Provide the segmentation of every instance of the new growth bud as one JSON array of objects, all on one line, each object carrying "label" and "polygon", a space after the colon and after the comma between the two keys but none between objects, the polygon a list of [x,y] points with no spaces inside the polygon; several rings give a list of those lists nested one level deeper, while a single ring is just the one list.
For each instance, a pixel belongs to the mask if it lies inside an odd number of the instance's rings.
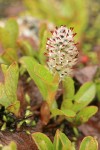
[{"label": "new growth bud", "polygon": [[68,29],[64,26],[60,26],[62,27],[57,28],[57,26],[55,30],[50,33],[52,33],[52,37],[48,39],[47,38],[46,50],[47,48],[47,53],[45,53],[45,54],[47,58],[47,63],[49,68],[53,73],[58,72],[60,76],[60,78],[65,78],[63,77],[67,76],[71,74],[72,67],[76,64],[78,57],[78,53],[77,46],[76,48],[77,43],[74,43],[74,39],[73,39],[76,34],[76,33],[71,32],[73,31],[73,28]]}]

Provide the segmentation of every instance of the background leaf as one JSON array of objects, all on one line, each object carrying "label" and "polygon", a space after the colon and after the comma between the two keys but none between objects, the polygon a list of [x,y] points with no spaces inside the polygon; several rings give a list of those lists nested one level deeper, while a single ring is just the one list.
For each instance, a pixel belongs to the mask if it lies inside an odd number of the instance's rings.
[{"label": "background leaf", "polygon": [[94,83],[92,82],[88,82],[86,83],[82,86],[80,88],[76,94],[74,98],[74,103],[72,109],[77,112],[78,111],[85,107],[86,106],[92,101],[95,96],[96,92],[96,88]]},{"label": "background leaf", "polygon": [[18,26],[17,22],[13,19],[9,19],[6,23],[4,28],[0,28],[0,41],[4,49],[5,48],[15,48],[16,46],[16,42],[18,35]]},{"label": "background leaf", "polygon": [[9,39],[10,35],[9,32],[8,32],[3,28],[0,27],[0,43],[1,43],[3,48],[10,48],[11,47],[10,38]]},{"label": "background leaf", "polygon": [[80,148],[79,150],[98,150],[98,144],[96,140],[96,139],[90,136],[86,137],[85,137],[81,143]]},{"label": "background leaf", "polygon": [[3,49],[3,53],[1,54],[0,55],[0,63],[9,64],[10,64],[14,61],[17,61],[18,57],[17,59],[16,43],[18,36],[18,25],[16,21],[14,20],[16,19],[8,19],[6,23],[4,28],[1,28],[0,26],[0,43]]},{"label": "background leaf", "polygon": [[1,61],[0,62],[1,63],[3,63],[9,65],[13,62],[18,60],[18,57],[15,49],[9,48],[5,50],[4,53],[3,52],[0,56],[1,59],[0,60],[3,60]]},{"label": "background leaf", "polygon": [[67,110],[61,110],[56,108],[51,110],[52,114],[53,117],[59,115],[63,115],[68,118],[72,118],[76,115],[75,112],[71,111],[73,110],[69,110],[65,109]]},{"label": "background leaf", "polygon": [[[4,83],[0,83],[0,104],[2,104],[6,108],[12,105],[13,108],[13,105],[17,102],[19,103],[19,101],[17,101],[17,97],[16,90],[17,92],[17,86],[19,74],[18,64],[15,62],[14,63],[10,65],[8,69],[6,68],[5,70],[5,65],[2,65],[2,69],[4,66],[4,69],[3,69],[5,73],[4,74],[4,79],[5,79]],[[14,108],[15,112],[13,113],[16,113],[16,111]],[[19,107],[16,109],[19,110]],[[19,106],[18,104],[17,106]]]},{"label": "background leaf", "polygon": [[76,121],[77,125],[87,122],[90,117],[91,117],[97,112],[98,108],[95,106],[90,106],[83,108],[76,116],[75,123]]},{"label": "background leaf", "polygon": [[36,144],[39,150],[54,150],[53,147],[53,145],[49,138],[44,134],[43,133],[35,132],[37,133],[33,133],[32,136],[32,137]]},{"label": "background leaf", "polygon": [[71,142],[64,133],[63,133],[58,130],[57,129],[56,134],[54,138],[54,150],[75,150],[75,149]]},{"label": "background leaf", "polygon": [[46,50],[46,45],[48,34],[47,30],[44,30],[44,31],[41,36],[42,36],[41,40],[39,41],[41,41],[40,45],[39,54],[39,60],[41,64],[45,65],[46,63],[46,58],[44,54],[44,53]]},{"label": "background leaf", "polygon": [[100,79],[98,79],[98,81],[96,83],[96,89],[97,97],[100,103]]},{"label": "background leaf", "polygon": [[24,55],[29,56],[36,56],[37,54],[37,53],[31,45],[27,40],[18,40],[17,43],[21,50]]},{"label": "background leaf", "polygon": [[16,43],[18,36],[18,31],[19,33],[18,29],[18,25],[15,19],[11,18],[9,19],[8,19],[5,25],[5,29],[9,34],[10,41],[11,43],[11,47],[14,48],[16,47]]}]

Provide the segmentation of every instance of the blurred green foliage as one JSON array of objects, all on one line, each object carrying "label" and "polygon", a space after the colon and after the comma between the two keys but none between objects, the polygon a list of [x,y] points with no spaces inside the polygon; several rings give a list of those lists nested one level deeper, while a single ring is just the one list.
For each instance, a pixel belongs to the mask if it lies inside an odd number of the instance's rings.
[{"label": "blurred green foliage", "polygon": [[82,37],[82,34],[86,27],[87,23],[87,16],[86,1],[74,0],[59,0],[61,1],[53,0],[36,0],[38,1],[30,0],[23,0],[24,3],[27,9],[28,13],[30,13],[32,15],[41,19],[46,19],[54,23],[54,25],[56,25],[58,26],[63,24],[68,26],[66,27],[74,26],[76,31],[78,32],[78,38]]},{"label": "blurred green foliage", "polygon": [[[38,0],[36,1],[32,0],[26,1],[28,0],[23,0],[24,3],[27,9],[26,8],[26,13],[31,14],[31,15],[40,19],[45,19],[49,21],[49,22],[53,22],[55,26],[64,25],[62,24],[67,25],[67,27],[75,26],[75,32],[79,33],[78,34],[78,36],[76,37],[80,42],[82,45],[81,44],[81,48],[90,58],[92,62],[95,56],[96,60],[97,58],[97,56],[93,53],[88,53],[91,51],[95,50],[97,45],[100,45],[100,24],[99,26],[100,15],[99,11],[100,9],[99,0],[88,0],[90,1],[83,0],[85,1],[75,0]],[[91,54],[93,58],[92,60],[91,56]],[[97,64],[97,61],[96,62]]]},{"label": "blurred green foliage", "polygon": [[98,0],[89,0],[87,4],[88,21],[87,27],[85,31],[84,43],[83,47],[84,51],[89,51],[95,49],[96,44],[97,45],[100,45],[100,11],[99,13],[100,9],[100,1]]},{"label": "blurred green foliage", "polygon": [[18,57],[17,59],[17,53],[16,49],[17,47],[16,43],[18,36],[19,32],[18,28],[18,24],[17,24],[16,20],[11,18],[12,19],[8,19],[8,21],[6,23],[4,28],[2,27],[0,27],[0,44],[1,44],[3,49],[4,49],[3,53],[0,53],[0,63],[10,64],[14,61],[17,61]]}]

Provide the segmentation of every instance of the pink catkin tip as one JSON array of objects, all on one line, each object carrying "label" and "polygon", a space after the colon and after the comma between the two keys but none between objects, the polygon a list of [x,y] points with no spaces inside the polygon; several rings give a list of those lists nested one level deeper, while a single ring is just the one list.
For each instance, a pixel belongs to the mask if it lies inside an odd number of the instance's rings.
[{"label": "pink catkin tip", "polygon": [[74,27],[70,27],[70,30],[73,31]]},{"label": "pink catkin tip", "polygon": [[49,31],[53,34],[55,32],[53,31]]},{"label": "pink catkin tip", "polygon": [[75,34],[74,32],[73,37],[78,34],[76,32]]},{"label": "pink catkin tip", "polygon": [[78,42],[74,44],[75,46],[79,44],[79,42]]}]

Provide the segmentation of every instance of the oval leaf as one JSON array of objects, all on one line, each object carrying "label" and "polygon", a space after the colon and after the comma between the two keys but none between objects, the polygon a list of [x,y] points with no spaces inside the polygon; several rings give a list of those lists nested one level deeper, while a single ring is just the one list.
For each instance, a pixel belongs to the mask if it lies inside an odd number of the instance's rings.
[{"label": "oval leaf", "polygon": [[96,140],[96,139],[90,136],[86,137],[85,137],[81,143],[80,148],[79,150],[98,150],[98,144]]},{"label": "oval leaf", "polygon": [[82,86],[81,86],[79,90],[76,94],[74,98],[74,104],[72,108],[73,110],[77,112],[78,111],[85,107],[86,106],[92,101],[95,96],[96,92],[96,88],[94,83],[92,82],[88,82],[86,83]]},{"label": "oval leaf", "polygon": [[49,138],[44,134],[39,132],[35,133],[34,134],[33,132],[32,137],[36,144],[39,150],[54,150],[53,147],[53,145]]},{"label": "oval leaf", "polygon": [[97,112],[98,108],[95,106],[88,106],[90,107],[86,107],[81,110],[76,116],[76,117],[75,121],[78,125],[88,121],[89,118],[91,117]]},{"label": "oval leaf", "polygon": [[57,109],[53,109],[51,110],[52,114],[53,117],[59,115],[63,115],[68,118],[72,118],[75,117],[76,113],[74,111],[70,110],[62,110],[55,108]]},{"label": "oval leaf", "polygon": [[56,134],[54,138],[54,150],[75,150],[75,149],[72,144],[70,140],[68,139],[66,135],[58,130],[57,130]]}]

